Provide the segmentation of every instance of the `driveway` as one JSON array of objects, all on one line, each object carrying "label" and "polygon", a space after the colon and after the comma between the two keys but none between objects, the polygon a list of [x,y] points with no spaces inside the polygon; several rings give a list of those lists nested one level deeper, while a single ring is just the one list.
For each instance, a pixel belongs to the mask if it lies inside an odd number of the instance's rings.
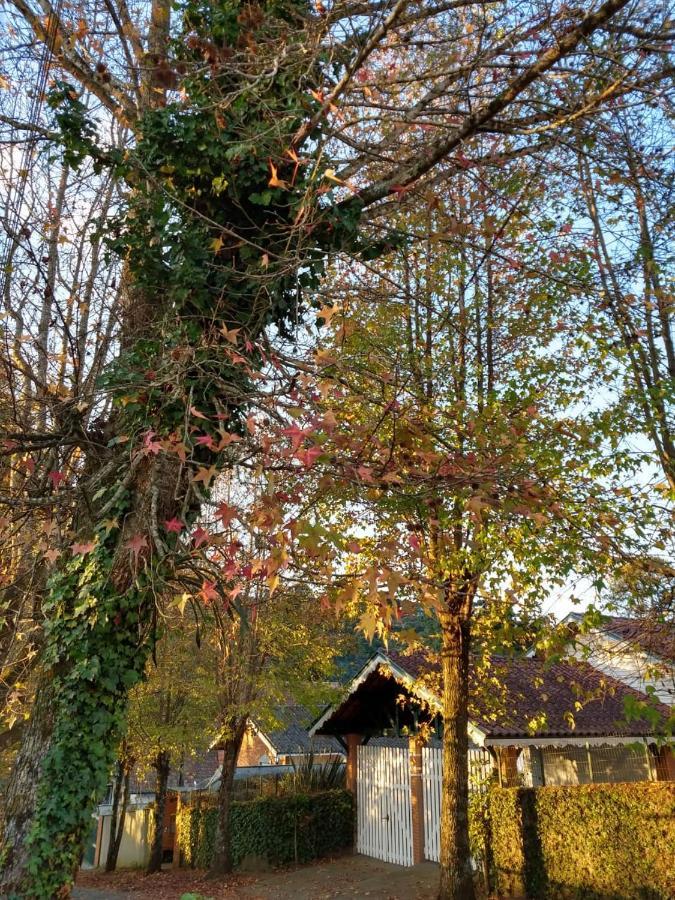
[{"label": "driveway", "polygon": [[157,875],[146,877],[141,873],[123,871],[109,875],[82,872],[72,896],[77,900],[179,900],[184,893],[191,893],[215,900],[322,900],[326,898],[343,898],[366,897],[376,900],[432,900],[437,894],[438,868],[433,862],[411,867],[401,867],[358,855],[349,855],[297,868],[254,875],[235,875],[224,881],[210,879],[205,872],[168,869]]}]

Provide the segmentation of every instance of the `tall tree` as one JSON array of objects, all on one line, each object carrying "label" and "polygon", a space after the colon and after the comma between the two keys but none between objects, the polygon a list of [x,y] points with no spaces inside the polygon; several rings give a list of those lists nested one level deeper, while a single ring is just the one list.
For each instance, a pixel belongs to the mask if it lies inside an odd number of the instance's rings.
[{"label": "tall tree", "polygon": [[[192,526],[218,472],[232,463],[232,445],[266,348],[258,341],[268,325],[283,333],[293,328],[302,311],[301,292],[316,283],[324,250],[335,245],[374,253],[389,245],[386,237],[365,248],[356,228],[368,206],[385,215],[388,198],[402,196],[445,159],[452,158],[450,176],[465,168],[472,140],[480,133],[511,134],[509,153],[529,151],[528,128],[549,122],[553,133],[597,108],[605,99],[635,95],[664,77],[658,28],[637,32],[618,17],[630,0],[607,0],[581,13],[564,5],[502,4],[495,13],[478,0],[434,4],[341,4],[316,14],[301,2],[254,5],[186,2],[172,28],[168,0],[153,0],[146,30],[143,11],[122,5],[77,9],[15,0],[17,42],[39,50],[39,86],[51,68],[54,121],[46,127],[32,112],[17,128],[33,136],[57,131],[67,164],[122,178],[130,191],[120,215],[106,225],[107,243],[124,260],[116,360],[91,391],[82,410],[68,393],[65,416],[45,415],[36,467],[41,491],[29,494],[21,481],[7,506],[51,510],[64,471],[72,480],[67,511],[69,552],[56,561],[43,608],[46,621],[43,677],[21,759],[42,761],[16,798],[5,825],[5,884],[27,896],[52,896],[72,879],[90,807],[109,770],[130,687],[141,678],[154,632],[157,599],[181,577],[185,543],[175,535],[176,521]],[[550,80],[571,66],[579,73],[577,95],[558,101]],[[133,134],[128,151],[105,138],[107,121]],[[14,458],[31,449],[31,435],[19,427],[11,449]],[[59,319],[60,301],[50,292],[39,322]],[[73,369],[71,334],[67,328],[67,369]],[[395,115],[383,115],[392,96],[398,99]],[[39,783],[36,813],[32,816],[33,783]],[[615,88],[614,65],[621,64],[621,85]],[[430,38],[437,50],[425,58]],[[10,343],[21,325],[10,326]]]},{"label": "tall tree", "polygon": [[468,841],[467,784],[469,669],[473,623],[479,611],[485,635],[510,609],[530,605],[574,571],[600,580],[609,571],[617,528],[636,518],[631,500],[617,500],[613,490],[634,467],[629,453],[616,448],[611,423],[598,409],[590,413],[582,405],[595,371],[585,363],[584,334],[578,335],[579,301],[567,288],[581,262],[567,238],[562,201],[551,180],[516,163],[489,177],[467,175],[428,196],[426,209],[400,207],[399,229],[407,238],[403,249],[382,263],[350,265],[329,282],[332,344],[321,352],[324,412],[335,423],[331,437],[322,439],[316,452],[334,460],[343,477],[335,479],[334,505],[327,508],[326,525],[335,519],[335,505],[348,504],[339,527],[352,529],[353,578],[335,597],[339,608],[360,594],[364,608],[360,622],[367,635],[385,633],[410,604],[436,616],[440,626],[444,757],[440,898],[473,897],[473,880]]}]

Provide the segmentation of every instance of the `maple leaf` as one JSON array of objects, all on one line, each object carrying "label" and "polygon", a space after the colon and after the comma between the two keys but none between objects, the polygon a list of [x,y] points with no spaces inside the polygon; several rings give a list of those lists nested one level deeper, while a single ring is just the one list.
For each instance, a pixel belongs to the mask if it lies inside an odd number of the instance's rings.
[{"label": "maple leaf", "polygon": [[176,516],[168,520],[165,520],[164,525],[167,532],[174,533],[180,533],[183,529],[185,527],[183,522],[179,519]]},{"label": "maple leaf", "polygon": [[70,548],[73,556],[82,555],[86,555],[96,548],[96,542],[97,541],[93,540],[88,542],[76,542],[72,544]]},{"label": "maple leaf", "polygon": [[235,345],[236,345],[238,341],[237,337],[242,328],[227,329],[227,327],[223,325],[223,326],[220,330],[221,334],[225,337],[227,341]]},{"label": "maple leaf", "polygon": [[210,243],[210,247],[214,254],[218,254],[221,250],[224,244],[223,236],[218,237],[213,239]]},{"label": "maple leaf", "polygon": [[233,443],[241,440],[240,436],[234,433],[231,433],[226,431],[220,430],[219,432],[221,439],[217,447],[217,450],[221,450]]},{"label": "maple leaf", "polygon": [[201,412],[193,406],[190,406],[189,411],[192,417],[204,420],[208,420],[208,417]]},{"label": "maple leaf", "polygon": [[251,435],[254,435],[256,430],[256,420],[254,416],[250,415],[246,421],[246,427],[248,431]]},{"label": "maple leaf", "polygon": [[209,467],[199,467],[197,473],[193,478],[193,483],[202,482],[206,488],[217,474],[217,469],[214,465]]},{"label": "maple leaf", "polygon": [[240,583],[233,587],[229,592],[230,599],[234,600],[243,590],[243,585]]},{"label": "maple leaf", "polygon": [[298,449],[307,435],[311,433],[311,429],[301,429],[296,423],[292,426],[282,430],[282,434],[291,438],[291,449],[293,453]]},{"label": "maple leaf", "polygon": [[105,531],[106,537],[110,532],[110,531],[119,527],[118,519],[114,518],[109,518],[102,521],[101,524]]},{"label": "maple leaf", "polygon": [[222,502],[219,506],[216,511],[217,516],[220,518],[224,527],[228,527],[233,520],[237,517],[238,511],[236,507],[229,506],[226,502]]},{"label": "maple leaf", "polygon": [[124,545],[124,547],[133,553],[135,563],[137,563],[140,552],[149,547],[147,539],[143,534],[137,533],[130,538]]},{"label": "maple leaf", "polygon": [[208,434],[198,436],[195,440],[195,444],[201,446],[205,446],[212,451],[215,447],[215,444],[212,435]]},{"label": "maple leaf", "polygon": [[369,483],[373,482],[372,472],[370,468],[364,465],[360,465],[356,471],[358,476],[364,481]]},{"label": "maple leaf", "polygon": [[59,471],[54,470],[49,472],[48,477],[51,482],[54,489],[58,489],[60,483],[64,480],[65,476]]},{"label": "maple leaf", "polygon": [[60,557],[60,553],[57,549],[52,547],[48,549],[44,552],[44,557],[52,564],[54,564],[56,560]]},{"label": "maple leaf", "polygon": [[318,446],[314,446],[303,450],[298,450],[295,454],[295,458],[299,460],[306,468],[311,468],[322,453],[322,449]]},{"label": "maple leaf", "polygon": [[288,183],[278,178],[278,171],[274,164],[269,159],[269,163],[271,174],[271,176],[268,182],[268,186],[277,188],[288,189]]},{"label": "maple leaf", "polygon": [[199,526],[193,533],[193,539],[195,548],[198,548],[209,541],[209,533]]},{"label": "maple leaf", "polygon": [[206,605],[218,599],[218,592],[216,589],[216,582],[212,581],[204,580],[198,595]]},{"label": "maple leaf", "polygon": [[144,435],[143,442],[143,449],[148,454],[158,455],[162,447],[161,442],[154,440],[155,436],[155,431],[149,431]]},{"label": "maple leaf", "polygon": [[316,315],[317,321],[321,319],[328,325],[334,315],[340,311],[341,307],[337,304],[331,306],[324,306],[318,311]]}]

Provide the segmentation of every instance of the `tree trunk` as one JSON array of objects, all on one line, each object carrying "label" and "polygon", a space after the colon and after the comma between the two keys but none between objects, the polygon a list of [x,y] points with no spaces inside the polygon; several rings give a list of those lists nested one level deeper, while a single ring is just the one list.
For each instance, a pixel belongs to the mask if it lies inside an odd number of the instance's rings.
[{"label": "tree trunk", "polygon": [[106,873],[115,871],[123,834],[130,793],[130,779],[133,763],[129,760],[123,758],[118,763],[118,771],[114,788],[109,844],[105,868]]},{"label": "tree trunk", "polygon": [[147,868],[147,873],[151,874],[161,871],[163,856],[163,842],[166,802],[167,790],[170,767],[170,756],[168,751],[160,751],[157,755],[154,765],[157,771],[155,809],[155,824],[153,841],[150,858]]},{"label": "tree trunk", "polygon": [[470,855],[468,821],[468,710],[470,621],[459,613],[447,612],[440,615],[442,631],[442,699],[443,725],[443,761],[442,806],[440,829],[440,881],[439,900],[474,900],[474,887]]},{"label": "tree trunk", "polygon": [[18,892],[27,861],[29,849],[26,840],[31,827],[42,763],[50,742],[53,726],[52,693],[49,680],[45,672],[41,673],[31,717],[23,734],[21,743],[6,790],[4,802],[4,825],[0,847],[1,872],[0,877],[0,891],[9,895]]},{"label": "tree trunk", "polygon": [[243,717],[233,724],[231,736],[224,741],[224,752],[218,801],[218,822],[211,871],[212,875],[220,875],[230,873],[233,867],[230,842],[230,814],[233,796],[233,787],[236,763],[244,736],[247,717]]}]

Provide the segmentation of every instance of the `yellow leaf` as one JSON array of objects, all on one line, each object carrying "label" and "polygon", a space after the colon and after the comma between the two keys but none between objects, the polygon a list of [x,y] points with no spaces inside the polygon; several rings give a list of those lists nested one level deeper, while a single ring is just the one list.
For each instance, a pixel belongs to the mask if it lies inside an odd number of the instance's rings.
[{"label": "yellow leaf", "polygon": [[219,237],[211,240],[210,246],[214,254],[218,254],[222,248],[224,244],[223,237]]},{"label": "yellow leaf", "polygon": [[271,176],[268,182],[268,187],[276,187],[284,189],[288,189],[288,184],[284,181],[278,178],[278,171],[270,159],[269,163],[271,174]]}]

